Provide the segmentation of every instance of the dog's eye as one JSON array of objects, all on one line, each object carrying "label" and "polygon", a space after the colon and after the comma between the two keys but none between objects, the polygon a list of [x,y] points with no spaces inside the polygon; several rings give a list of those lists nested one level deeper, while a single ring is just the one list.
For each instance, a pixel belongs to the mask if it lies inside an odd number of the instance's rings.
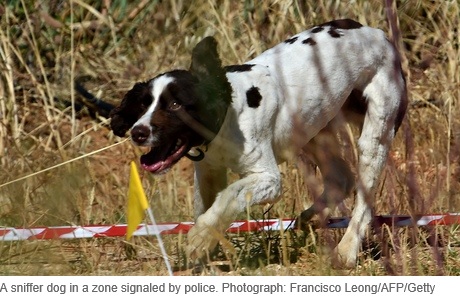
[{"label": "dog's eye", "polygon": [[152,102],[152,101],[151,97],[145,96],[147,97],[143,97],[140,102],[141,103],[141,107],[143,108],[147,108]]},{"label": "dog's eye", "polygon": [[181,107],[181,105],[179,103],[175,102],[171,102],[168,107],[169,110],[176,111],[180,109]]}]

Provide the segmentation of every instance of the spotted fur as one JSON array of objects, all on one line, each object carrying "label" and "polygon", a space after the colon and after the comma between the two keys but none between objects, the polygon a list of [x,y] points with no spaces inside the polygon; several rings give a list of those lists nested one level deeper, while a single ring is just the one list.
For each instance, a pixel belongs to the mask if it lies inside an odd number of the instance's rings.
[{"label": "spotted fur", "polygon": [[[407,102],[406,88],[398,53],[381,30],[371,28],[350,20],[335,20],[295,35],[244,64],[223,67],[217,53],[217,42],[210,36],[198,44],[192,54],[192,64],[189,70],[176,70],[162,74],[146,82],[138,83],[126,95],[118,108],[113,111],[111,125],[115,134],[122,136],[129,130],[134,144],[151,147],[151,151],[141,158],[142,167],[156,174],[165,172],[181,158],[201,150],[201,157],[196,157],[194,179],[195,186],[194,199],[196,223],[188,235],[188,251],[193,256],[201,256],[216,245],[220,237],[216,233],[223,232],[238,214],[246,210],[248,206],[275,202],[282,194],[281,177],[278,165],[302,151],[308,154],[321,170],[324,182],[324,192],[314,204],[299,216],[299,225],[316,214],[326,215],[351,192],[356,191],[355,207],[347,231],[335,250],[336,258],[347,266],[355,264],[361,240],[370,221],[375,191],[393,139],[405,113]],[[359,162],[356,179],[340,152],[336,132],[346,121],[356,123],[361,131],[358,143]],[[240,180],[227,184],[227,169],[241,176]]]}]

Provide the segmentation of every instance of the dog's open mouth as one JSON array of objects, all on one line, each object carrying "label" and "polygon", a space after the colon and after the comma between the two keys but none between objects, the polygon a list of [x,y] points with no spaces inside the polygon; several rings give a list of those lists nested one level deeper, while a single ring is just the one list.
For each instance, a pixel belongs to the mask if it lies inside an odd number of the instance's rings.
[{"label": "dog's open mouth", "polygon": [[179,138],[177,141],[164,145],[156,147],[152,147],[150,151],[146,154],[142,155],[140,159],[141,166],[146,170],[152,173],[158,174],[164,172],[175,164],[179,159],[183,157],[188,150],[188,142],[184,139]]}]

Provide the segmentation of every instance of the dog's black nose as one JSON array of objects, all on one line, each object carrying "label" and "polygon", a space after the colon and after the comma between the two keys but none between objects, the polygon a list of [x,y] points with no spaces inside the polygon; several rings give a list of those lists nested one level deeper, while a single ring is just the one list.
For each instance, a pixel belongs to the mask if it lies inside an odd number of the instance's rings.
[{"label": "dog's black nose", "polygon": [[150,128],[144,125],[139,125],[134,127],[133,127],[131,131],[131,135],[132,139],[135,143],[140,144],[144,143],[146,141],[150,134]]}]

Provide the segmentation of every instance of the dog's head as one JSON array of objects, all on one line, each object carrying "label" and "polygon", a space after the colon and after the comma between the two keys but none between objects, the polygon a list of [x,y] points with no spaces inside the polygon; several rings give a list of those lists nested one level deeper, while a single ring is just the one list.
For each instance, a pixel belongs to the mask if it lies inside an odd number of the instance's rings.
[{"label": "dog's head", "polygon": [[150,151],[139,159],[143,168],[153,173],[163,173],[189,152],[192,147],[201,145],[212,140],[212,135],[217,134],[224,120],[228,107],[231,102],[231,88],[221,64],[217,51],[217,43],[213,37],[206,37],[193,49],[191,66],[189,70],[175,70],[160,75],[146,82],[137,83],[124,97],[120,105],[111,112],[111,127],[115,135],[123,136],[130,130],[131,138],[136,145],[152,147]]}]

